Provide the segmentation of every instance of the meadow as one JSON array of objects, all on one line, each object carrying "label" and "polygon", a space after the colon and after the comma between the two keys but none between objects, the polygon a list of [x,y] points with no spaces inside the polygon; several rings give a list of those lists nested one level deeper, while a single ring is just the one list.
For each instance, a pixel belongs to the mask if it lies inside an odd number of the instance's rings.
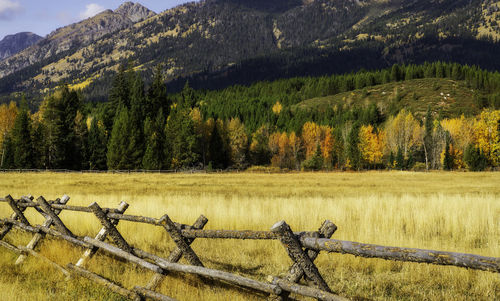
[{"label": "meadow", "polygon": [[[333,238],[368,243],[470,253],[500,258],[500,173],[433,172],[429,173],[399,172],[373,172],[345,173],[300,173],[278,174],[252,173],[190,174],[108,174],[0,173],[0,196],[10,194],[15,197],[27,194],[53,199],[68,193],[71,205],[88,205],[96,200],[102,207],[115,207],[123,200],[131,205],[126,213],[157,217],[167,214],[175,221],[191,225],[201,213],[210,219],[205,229],[268,230],[277,221],[284,220],[295,230],[316,230],[326,218],[339,226]],[[360,258],[349,255],[321,253],[316,262],[326,281],[336,293],[357,300],[500,300],[500,278],[498,274],[451,267]],[[106,289],[78,277],[65,282],[63,275],[30,257],[23,265],[14,266],[16,255],[0,248],[0,294],[2,300],[121,300],[120,296],[109,293]],[[291,262],[278,241],[198,240],[193,243],[193,248],[205,265],[262,280],[268,275],[284,275]],[[173,274],[164,281],[158,291],[180,300],[259,300],[264,297],[241,292],[224,285],[212,287],[202,284],[194,277]],[[164,256],[175,247],[164,230],[152,226],[121,222],[117,228],[131,244]],[[97,256],[89,262],[88,268],[128,287],[146,284],[153,274],[125,264],[114,265],[112,260],[105,256]],[[39,248],[41,253],[61,264],[75,263],[83,251],[59,240],[47,239]],[[61,218],[75,234],[94,236],[100,228],[98,220],[90,214],[63,211]],[[15,245],[26,244],[31,236],[15,231],[6,236],[6,240]],[[43,222],[41,216],[29,208],[26,215],[34,224]],[[0,217],[7,217],[12,212],[6,203],[0,203]]]}]

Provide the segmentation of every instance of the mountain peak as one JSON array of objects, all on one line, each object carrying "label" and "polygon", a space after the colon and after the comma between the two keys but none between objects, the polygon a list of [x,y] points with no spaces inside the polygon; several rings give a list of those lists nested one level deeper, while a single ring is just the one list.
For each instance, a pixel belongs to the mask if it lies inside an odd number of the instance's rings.
[{"label": "mountain peak", "polygon": [[5,36],[3,40],[0,41],[0,60],[11,56],[29,47],[39,41],[39,40],[43,38],[31,32],[21,32],[19,33]]},{"label": "mountain peak", "polygon": [[153,16],[157,14],[142,5],[138,3],[129,2],[125,2],[113,12],[128,17],[133,23],[138,22],[144,20]]}]

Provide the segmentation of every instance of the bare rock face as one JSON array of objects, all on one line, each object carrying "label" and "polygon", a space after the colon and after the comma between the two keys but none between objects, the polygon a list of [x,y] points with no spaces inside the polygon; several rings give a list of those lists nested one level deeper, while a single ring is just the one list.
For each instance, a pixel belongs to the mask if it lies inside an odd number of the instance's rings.
[{"label": "bare rock face", "polygon": [[138,3],[129,2],[125,2],[117,9],[114,12],[121,15],[128,17],[131,21],[135,23],[144,20],[153,16],[156,15],[155,12],[152,11]]},{"label": "bare rock face", "polygon": [[4,59],[13,55],[31,46],[37,42],[42,39],[42,37],[30,32],[22,32],[15,34],[11,35],[7,35],[4,39],[0,41],[0,60]]}]

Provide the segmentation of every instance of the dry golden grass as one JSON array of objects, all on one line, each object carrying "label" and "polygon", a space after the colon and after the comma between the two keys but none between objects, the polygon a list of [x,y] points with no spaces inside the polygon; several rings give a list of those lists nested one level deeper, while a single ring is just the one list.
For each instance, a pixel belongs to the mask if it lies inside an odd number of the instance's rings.
[{"label": "dry golden grass", "polygon": [[[316,230],[324,219],[331,219],[339,228],[333,238],[386,245],[435,249],[500,257],[500,173],[448,173],[368,172],[363,173],[231,174],[175,174],[171,175],[145,174],[120,175],[104,174],[0,174],[0,195],[12,194],[15,198],[27,193],[52,199],[65,194],[71,195],[71,205],[88,205],[95,200],[103,207],[116,207],[122,199],[131,205],[127,213],[158,217],[167,214],[175,221],[190,224],[202,213],[209,218],[207,229],[244,229],[267,230],[277,221],[284,219],[296,230]],[[320,270],[334,291],[346,297],[400,300],[492,300],[500,298],[500,278],[498,274],[448,267],[360,258],[348,255],[322,253],[317,261]],[[76,297],[80,300],[121,300],[117,296],[85,280],[76,279],[66,282],[56,270],[31,258],[23,266],[14,266],[15,256],[2,249],[0,253],[0,290],[3,300],[68,300]],[[291,263],[279,241],[229,241],[197,239],[192,246],[206,266],[242,274],[262,281],[267,275],[283,275]],[[262,296],[243,293],[225,286],[210,288],[189,276],[176,275],[165,280],[158,291],[181,300],[259,300]],[[163,230],[152,226],[121,222],[118,228],[129,242],[157,254],[167,255],[174,246]],[[88,268],[129,287],[146,284],[151,274],[129,265],[117,264],[105,256],[98,256],[91,260]],[[100,227],[96,217],[83,213],[63,212],[60,217],[75,234],[94,236]],[[39,250],[48,257],[62,264],[75,263],[82,251],[63,242],[49,240]],[[15,231],[5,238],[16,245],[28,243],[30,236]],[[26,213],[30,221],[41,224],[42,218],[30,208]],[[0,217],[6,217],[11,211],[4,203],[0,203]]]}]

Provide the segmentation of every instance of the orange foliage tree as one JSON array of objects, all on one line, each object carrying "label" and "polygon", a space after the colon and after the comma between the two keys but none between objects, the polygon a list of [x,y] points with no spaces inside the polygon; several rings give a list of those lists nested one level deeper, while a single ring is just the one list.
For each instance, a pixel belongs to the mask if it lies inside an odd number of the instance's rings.
[{"label": "orange foliage tree", "polygon": [[18,109],[16,103],[12,101],[9,105],[5,104],[0,105],[0,147],[3,143],[3,140],[14,125],[14,122],[16,118],[18,111]]}]

